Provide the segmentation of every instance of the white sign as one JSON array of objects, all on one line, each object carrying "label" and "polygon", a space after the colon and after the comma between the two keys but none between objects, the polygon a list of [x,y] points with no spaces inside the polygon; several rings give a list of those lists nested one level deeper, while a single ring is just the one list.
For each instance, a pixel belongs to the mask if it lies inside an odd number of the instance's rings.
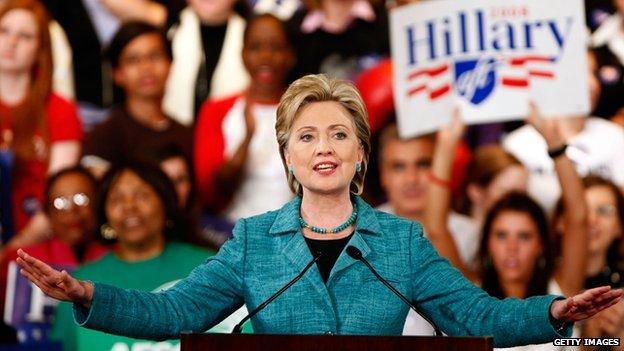
[{"label": "white sign", "polygon": [[544,115],[583,115],[589,113],[589,104],[585,22],[583,0],[433,0],[397,8],[391,12],[391,44],[394,69],[394,94],[400,133],[404,138],[434,131],[447,124],[455,106],[459,106],[463,117],[469,123],[482,123],[523,118],[527,114],[529,101],[534,101]]}]

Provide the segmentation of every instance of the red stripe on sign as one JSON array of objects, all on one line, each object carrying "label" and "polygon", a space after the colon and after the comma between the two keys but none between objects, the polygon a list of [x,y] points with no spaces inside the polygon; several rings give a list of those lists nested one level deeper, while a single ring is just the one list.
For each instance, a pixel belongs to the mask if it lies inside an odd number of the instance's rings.
[{"label": "red stripe on sign", "polygon": [[527,79],[507,78],[503,78],[501,83],[505,86],[514,87],[528,87],[529,83]]},{"label": "red stripe on sign", "polygon": [[450,85],[447,84],[447,85],[441,87],[430,92],[430,99],[433,100],[437,99],[437,98],[441,97],[446,94],[450,91]]},{"label": "red stripe on sign", "polygon": [[410,89],[407,91],[407,95],[410,96],[417,94],[427,89],[425,85],[421,85],[423,86],[420,86]]},{"label": "red stripe on sign", "polygon": [[510,65],[515,66],[523,65],[528,62],[551,62],[553,61],[551,57],[543,56],[539,56],[533,55],[535,56],[526,56],[522,57],[512,58],[509,61]]},{"label": "red stripe on sign", "polygon": [[408,75],[408,80],[414,79],[418,77],[423,75],[427,75],[431,77],[434,77],[439,75],[447,71],[449,67],[448,63],[442,65],[437,67],[420,69],[414,71]]},{"label": "red stripe on sign", "polygon": [[529,70],[528,72],[530,76],[538,77],[543,78],[554,78],[555,76],[553,72],[547,71]]}]

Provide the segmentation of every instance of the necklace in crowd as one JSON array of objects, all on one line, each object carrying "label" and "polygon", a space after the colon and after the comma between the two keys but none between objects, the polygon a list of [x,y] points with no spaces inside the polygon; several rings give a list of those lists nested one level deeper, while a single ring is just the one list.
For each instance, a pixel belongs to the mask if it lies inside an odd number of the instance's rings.
[{"label": "necklace in crowd", "polygon": [[303,228],[307,228],[316,233],[323,234],[331,234],[338,233],[344,230],[350,226],[354,223],[357,217],[357,209],[355,204],[353,204],[353,211],[347,220],[338,226],[332,229],[324,228],[313,226],[309,224],[305,221],[301,215],[299,217],[300,226]]}]

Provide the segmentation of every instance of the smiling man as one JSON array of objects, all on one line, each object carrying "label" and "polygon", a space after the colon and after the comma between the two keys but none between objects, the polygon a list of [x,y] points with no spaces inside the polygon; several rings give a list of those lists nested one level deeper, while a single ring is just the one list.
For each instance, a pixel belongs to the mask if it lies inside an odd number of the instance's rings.
[{"label": "smiling man", "polygon": [[391,125],[384,130],[379,140],[380,154],[380,180],[389,202],[383,205],[379,209],[413,220],[422,221],[426,206],[426,190],[429,183],[428,178],[435,146],[435,138],[430,135],[408,139],[400,139],[396,125]]}]

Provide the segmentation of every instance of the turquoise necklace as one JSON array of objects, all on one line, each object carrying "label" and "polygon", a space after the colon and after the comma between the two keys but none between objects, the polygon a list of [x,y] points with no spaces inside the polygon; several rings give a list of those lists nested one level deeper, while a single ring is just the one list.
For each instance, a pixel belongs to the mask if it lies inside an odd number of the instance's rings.
[{"label": "turquoise necklace", "polygon": [[357,209],[355,204],[353,204],[353,211],[349,218],[344,222],[338,226],[332,229],[322,228],[314,226],[309,225],[300,215],[299,217],[299,221],[302,228],[307,228],[316,233],[323,234],[332,234],[340,232],[352,225],[355,221],[357,217]]}]

